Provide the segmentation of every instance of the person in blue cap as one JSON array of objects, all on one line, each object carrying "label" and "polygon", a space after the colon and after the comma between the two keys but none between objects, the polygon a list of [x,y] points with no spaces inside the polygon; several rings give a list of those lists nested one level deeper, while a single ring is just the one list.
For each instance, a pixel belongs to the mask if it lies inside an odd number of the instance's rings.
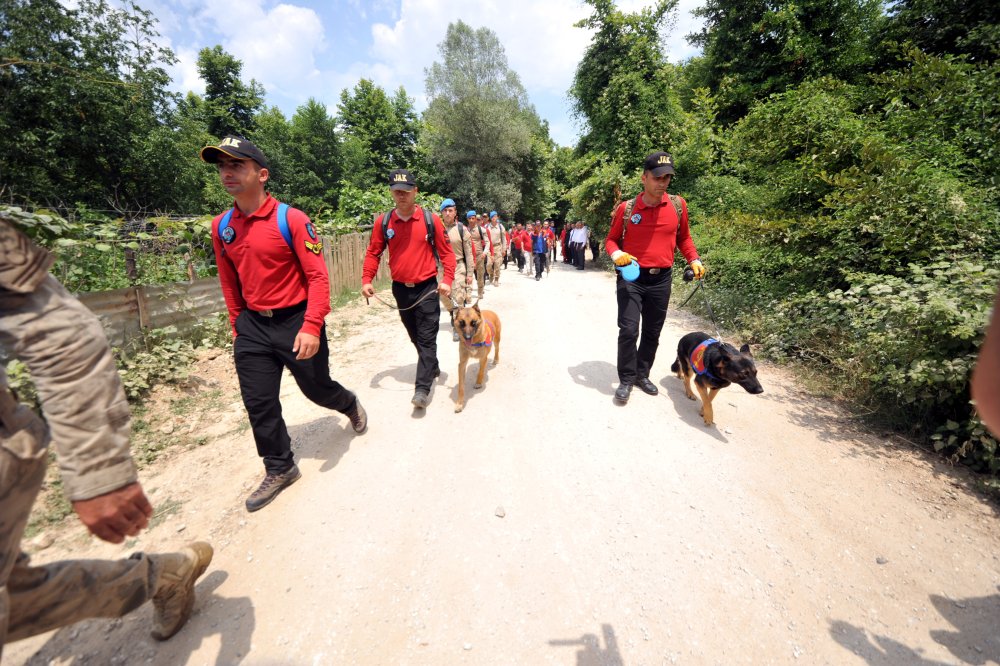
[{"label": "person in blue cap", "polygon": [[507,251],[507,234],[496,211],[491,211],[489,215],[489,224],[487,229],[487,233],[489,242],[490,256],[487,261],[487,267],[489,271],[493,286],[499,286],[500,270],[500,266],[504,256]]},{"label": "person in blue cap", "polygon": [[467,224],[470,234],[472,240],[473,250],[475,257],[475,273],[478,289],[477,299],[482,299],[484,295],[486,266],[488,253],[488,243],[487,234],[480,223],[480,217],[475,210],[469,210],[466,214]]},{"label": "person in blue cap", "polygon": [[454,329],[454,311],[456,307],[463,307],[468,304],[475,264],[475,256],[473,252],[471,235],[465,225],[457,221],[457,210],[455,202],[448,198],[441,202],[440,214],[446,230],[445,234],[453,249],[456,259],[456,268],[450,296],[440,296],[444,308],[448,311],[453,328],[453,341],[457,342],[459,338],[458,333]]}]

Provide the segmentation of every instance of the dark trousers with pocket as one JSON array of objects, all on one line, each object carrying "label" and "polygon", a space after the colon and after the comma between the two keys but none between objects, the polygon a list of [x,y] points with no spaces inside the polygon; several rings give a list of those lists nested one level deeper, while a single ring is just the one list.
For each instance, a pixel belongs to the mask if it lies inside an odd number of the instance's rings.
[{"label": "dark trousers with pocket", "polygon": [[234,343],[234,358],[243,401],[247,411],[258,453],[268,473],[282,473],[290,469],[294,463],[290,439],[283,417],[279,396],[282,370],[288,368],[303,394],[317,405],[346,414],[356,404],[356,395],[329,377],[329,349],[324,326],[320,332],[320,350],[310,359],[298,360],[292,350],[295,338],[303,325],[306,303],[292,307],[274,310],[271,318],[249,310],[242,311],[236,322],[237,337]]},{"label": "dark trousers with pocket", "polygon": [[439,369],[437,354],[437,337],[440,315],[440,300],[432,295],[413,307],[428,291],[435,291],[437,287],[437,278],[431,278],[410,287],[404,283],[393,281],[392,292],[400,311],[400,317],[418,354],[415,388],[429,393],[433,380]]},{"label": "dark trousers with pocket", "polygon": [[546,260],[546,256],[547,256],[545,252],[537,252],[533,254],[535,266],[536,277],[541,277],[545,269]]},{"label": "dark trousers with pocket", "polygon": [[660,333],[665,319],[671,291],[671,269],[663,269],[660,273],[653,275],[643,268],[635,282],[628,282],[619,275],[617,279],[618,324],[619,328],[617,367],[620,383],[633,384],[640,378],[648,378],[658,347]]}]

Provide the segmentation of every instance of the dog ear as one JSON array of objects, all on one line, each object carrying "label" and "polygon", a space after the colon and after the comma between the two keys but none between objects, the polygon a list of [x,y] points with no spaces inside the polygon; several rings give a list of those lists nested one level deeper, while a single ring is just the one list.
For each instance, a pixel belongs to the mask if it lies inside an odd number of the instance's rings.
[{"label": "dog ear", "polygon": [[747,344],[743,344],[740,348],[739,352],[748,356],[752,357],[752,356],[749,345]]},{"label": "dog ear", "polygon": [[481,313],[481,311],[478,305],[478,301],[477,301],[473,308],[477,313]]}]

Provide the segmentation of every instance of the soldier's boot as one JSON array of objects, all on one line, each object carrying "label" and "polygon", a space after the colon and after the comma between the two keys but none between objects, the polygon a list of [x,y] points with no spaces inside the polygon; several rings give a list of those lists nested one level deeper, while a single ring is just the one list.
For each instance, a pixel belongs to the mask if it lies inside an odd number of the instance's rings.
[{"label": "soldier's boot", "polygon": [[154,615],[152,637],[158,640],[167,640],[179,631],[190,617],[195,601],[194,585],[197,579],[205,572],[213,557],[213,550],[210,544],[203,542],[193,542],[179,552],[167,555],[151,555],[150,557],[162,558],[163,567],[157,591],[153,597]]}]

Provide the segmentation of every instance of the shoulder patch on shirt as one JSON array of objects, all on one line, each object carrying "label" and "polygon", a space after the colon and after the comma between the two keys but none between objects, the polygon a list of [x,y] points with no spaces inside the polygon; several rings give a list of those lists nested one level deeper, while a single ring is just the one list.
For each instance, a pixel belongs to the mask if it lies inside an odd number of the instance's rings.
[{"label": "shoulder patch on shirt", "polygon": [[394,237],[395,233],[394,229],[389,228],[386,233],[386,237],[387,239],[391,239]]},{"label": "shoulder patch on shirt", "polygon": [[223,241],[227,244],[231,244],[236,236],[236,232],[232,226],[226,226],[223,231],[221,235]]},{"label": "shoulder patch on shirt", "polygon": [[305,224],[305,228],[309,236],[313,241],[317,241],[317,235],[313,224],[310,222]]},{"label": "shoulder patch on shirt", "polygon": [[630,222],[633,224],[638,224],[641,220],[641,216],[639,213],[635,213],[630,217]]},{"label": "shoulder patch on shirt", "polygon": [[321,241],[314,243],[307,241],[304,242],[306,248],[313,253],[318,255],[322,250],[322,246],[323,246]]}]

